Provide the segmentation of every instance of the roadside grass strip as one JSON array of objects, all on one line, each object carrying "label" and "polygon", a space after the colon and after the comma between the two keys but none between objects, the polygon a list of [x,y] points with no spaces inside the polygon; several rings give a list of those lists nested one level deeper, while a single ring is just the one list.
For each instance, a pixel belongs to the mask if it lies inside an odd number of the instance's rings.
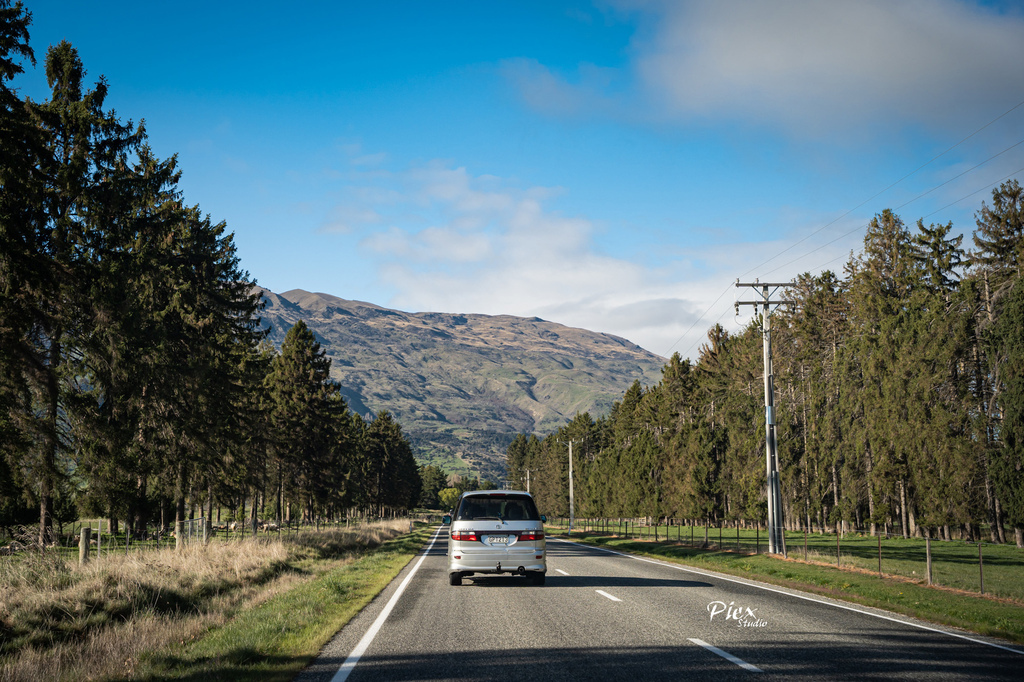
[{"label": "roadside grass strip", "polygon": [[134,678],[145,680],[290,680],[306,666],[332,637],[390,583],[422,548],[430,536],[431,529],[420,529],[412,533],[395,538],[351,562],[328,570],[313,579],[274,597],[254,608],[240,613],[223,626],[214,628],[196,640],[165,648],[142,658]]},{"label": "roadside grass strip", "polygon": [[[1024,645],[1024,604],[1004,599],[996,599],[939,587],[930,587],[917,581],[896,577],[882,577],[866,572],[843,570],[832,567],[784,559],[764,554],[752,555],[716,550],[705,550],[669,543],[656,543],[574,532],[570,541],[642,557],[646,557],[754,580],[892,612]],[[1024,583],[1024,574],[1016,578]],[[553,538],[559,535],[548,531]]]}]

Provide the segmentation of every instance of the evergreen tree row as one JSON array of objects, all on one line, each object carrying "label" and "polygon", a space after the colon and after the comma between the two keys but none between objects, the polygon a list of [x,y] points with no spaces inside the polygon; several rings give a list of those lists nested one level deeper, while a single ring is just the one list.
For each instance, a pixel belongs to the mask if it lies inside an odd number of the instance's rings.
[{"label": "evergreen tree row", "polygon": [[44,69],[52,96],[42,103],[20,98],[8,84],[34,57],[28,41],[29,14],[22,5],[0,0],[0,527],[38,519],[40,542],[49,541],[52,525],[84,514],[127,520],[133,527],[160,518],[166,526],[205,505],[249,506],[279,518],[292,514],[310,517],[357,505],[378,510],[410,507],[419,497],[419,473],[399,425],[385,411],[369,423],[349,412],[329,374],[330,362],[302,322],[290,331],[279,355],[263,343],[259,292],[240,265],[231,233],[181,198],[176,159],[159,160],[147,145],[144,125],[124,122],[105,105],[108,87],[103,77],[87,90],[84,67],[75,49],[65,41],[48,49]]},{"label": "evergreen tree row", "polygon": [[[1024,249],[1024,197],[1018,181],[1002,183],[977,213],[972,251],[962,248],[962,236],[951,237],[952,224],[908,227],[888,209],[869,222],[861,254],[851,255],[841,277],[830,271],[799,276],[783,297],[796,303],[772,314],[775,400],[786,527],[856,529],[949,538],[953,530],[969,538],[1005,542],[1006,527],[1012,528],[1018,546],[1024,546],[1024,285],[1020,273]],[[567,514],[568,441],[573,441],[576,514],[584,516],[667,516],[711,522],[766,519],[762,330],[759,318],[735,336],[713,326],[695,364],[674,355],[665,366],[660,384],[646,389],[635,383],[607,416],[595,421],[584,413],[547,438],[519,436],[507,450],[511,484],[525,487],[528,476],[540,504],[552,514]]]}]

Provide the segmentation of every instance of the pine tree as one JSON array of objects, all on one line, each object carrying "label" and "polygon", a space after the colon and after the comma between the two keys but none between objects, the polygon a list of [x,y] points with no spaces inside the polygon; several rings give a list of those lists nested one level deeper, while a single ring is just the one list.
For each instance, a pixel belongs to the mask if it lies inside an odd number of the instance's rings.
[{"label": "pine tree", "polygon": [[[866,478],[866,492],[872,535],[876,532],[877,524],[890,517],[896,505],[900,505],[900,519],[905,518],[905,490],[908,475],[904,451],[895,431],[906,407],[903,377],[901,373],[899,348],[903,327],[900,323],[900,314],[919,277],[915,264],[911,257],[911,239],[900,218],[887,209],[872,220],[865,235],[863,255],[850,263],[851,339],[844,349],[846,397],[852,409],[845,420],[847,432],[853,441],[857,459],[847,463],[850,476]],[[858,499],[851,499],[846,506],[846,521],[859,508]]]},{"label": "pine tree", "polygon": [[279,355],[273,360],[271,372],[267,378],[272,430],[270,442],[278,472],[277,509],[282,511],[285,498],[298,496],[303,501],[306,516],[312,516],[317,505],[321,506],[344,499],[351,474],[352,450],[351,434],[347,433],[348,411],[340,392],[340,386],[330,378],[330,360],[304,322],[298,321],[287,333]]},{"label": "pine tree", "polygon": [[[832,510],[839,508],[843,482],[839,476],[845,465],[842,429],[840,425],[839,387],[836,363],[839,350],[848,337],[849,312],[841,281],[829,270],[817,276],[801,275],[789,291],[789,297],[796,301],[796,310],[788,319],[793,346],[789,363],[788,379],[796,386],[792,409],[798,413],[802,429],[794,436],[803,440],[801,450],[803,456],[797,486],[788,488],[803,498],[795,500],[795,508],[802,508],[805,526],[810,527],[813,518],[823,528]],[[787,372],[776,372],[781,377]]]},{"label": "pine tree", "polygon": [[437,494],[447,486],[447,474],[440,467],[432,465],[423,465],[419,467],[419,474],[422,485],[422,491],[418,505],[430,509],[439,509],[441,504]]},{"label": "pine tree", "polygon": [[996,323],[986,335],[998,406],[999,425],[997,442],[991,451],[993,479],[1008,520],[1014,528],[1017,547],[1024,547],[1024,335],[1021,331],[1024,327],[1024,279],[1018,279],[1003,301]]},{"label": "pine tree", "polygon": [[30,443],[29,430],[25,426],[32,412],[28,384],[22,369],[26,347],[23,341],[30,332],[32,322],[31,309],[23,293],[26,289],[38,290],[45,276],[45,264],[33,250],[34,213],[42,186],[34,169],[34,160],[43,152],[39,132],[33,124],[24,105],[7,83],[23,70],[19,58],[35,63],[28,32],[31,15],[20,2],[13,6],[6,0],[0,0],[0,488],[0,526],[26,522],[23,496],[28,490],[22,458]]},{"label": "pine tree", "polygon": [[947,236],[952,229],[952,221],[943,226],[933,224],[928,227],[924,227],[923,220],[917,222],[918,234],[914,236],[912,242],[911,257],[923,272],[924,283],[933,292],[947,293],[955,289],[959,280],[958,272],[965,261],[965,255],[961,247],[963,235],[947,239]]},{"label": "pine tree", "polygon": [[18,464],[32,473],[36,481],[35,494],[40,510],[40,543],[50,538],[54,492],[67,472],[73,447],[68,418],[81,391],[74,365],[80,361],[85,338],[90,330],[89,304],[82,285],[89,277],[95,234],[88,217],[100,207],[110,177],[142,140],[145,131],[120,122],[113,113],[102,110],[108,87],[102,77],[93,90],[83,93],[82,84],[85,72],[76,50],[66,40],[48,50],[45,74],[52,91],[51,99],[42,104],[26,103],[42,141],[33,160],[41,187],[21,232],[23,253],[31,254],[33,263],[21,272],[11,302],[29,324],[28,333],[18,336],[14,351],[31,406],[19,425],[31,445],[30,457]]},{"label": "pine tree", "polygon": [[528,478],[526,461],[528,454],[528,440],[526,434],[517,434],[506,449],[506,463],[508,474],[508,479],[513,487],[523,490],[527,489]]},{"label": "pine tree", "polygon": [[366,467],[364,480],[368,491],[368,500],[376,513],[383,515],[386,509],[405,510],[413,508],[421,495],[422,482],[410,445],[402,433],[400,425],[387,410],[381,410],[367,426],[364,441]]},{"label": "pine tree", "polygon": [[984,203],[976,216],[977,229],[973,238],[977,250],[971,254],[971,265],[980,271],[992,290],[991,299],[1009,283],[1021,277],[1021,269],[1024,258],[1024,192],[1017,180],[1013,179],[1002,184],[992,192],[992,208]]}]

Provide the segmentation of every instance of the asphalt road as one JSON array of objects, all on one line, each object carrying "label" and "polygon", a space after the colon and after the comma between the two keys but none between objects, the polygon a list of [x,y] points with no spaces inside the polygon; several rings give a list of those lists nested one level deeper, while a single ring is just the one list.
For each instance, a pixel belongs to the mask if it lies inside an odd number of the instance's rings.
[{"label": "asphalt road", "polygon": [[524,577],[474,576],[458,587],[448,585],[446,569],[446,535],[440,534],[431,548],[412,562],[384,592],[329,643],[316,661],[297,679],[303,682],[340,682],[343,664],[350,682],[377,680],[709,680],[791,679],[1024,680],[1024,649],[865,608],[846,605],[803,593],[554,540],[548,542],[548,574],[546,586],[532,587]]}]

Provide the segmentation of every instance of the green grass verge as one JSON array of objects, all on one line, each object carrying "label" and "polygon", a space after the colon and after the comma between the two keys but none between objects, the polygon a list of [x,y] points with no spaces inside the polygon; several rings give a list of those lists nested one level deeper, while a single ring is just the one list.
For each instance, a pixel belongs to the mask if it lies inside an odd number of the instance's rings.
[{"label": "green grass verge", "polygon": [[421,528],[411,533],[391,540],[351,562],[325,570],[315,578],[273,598],[255,608],[239,613],[226,625],[213,629],[197,640],[144,655],[134,678],[146,680],[187,680],[208,682],[212,680],[290,680],[316,656],[326,642],[391,582],[425,544],[431,532],[431,528]]},{"label": "green grass verge", "polygon": [[[867,606],[879,608],[928,621],[1005,639],[1019,644],[1024,643],[1024,607],[1016,603],[934,587],[898,577],[886,577],[761,554],[753,555],[730,551],[704,550],[671,543],[631,540],[603,534],[574,532],[571,539],[578,542],[758,580]],[[564,535],[563,531],[548,529],[552,535]]]}]

